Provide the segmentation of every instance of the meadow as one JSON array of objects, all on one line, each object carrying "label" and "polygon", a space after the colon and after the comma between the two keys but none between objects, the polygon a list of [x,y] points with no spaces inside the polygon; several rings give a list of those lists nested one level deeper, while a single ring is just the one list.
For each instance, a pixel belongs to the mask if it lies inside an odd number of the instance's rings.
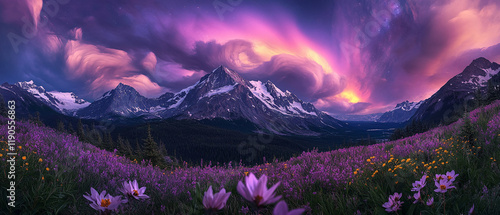
[{"label": "meadow", "polygon": [[[237,188],[237,183],[253,173],[259,178],[264,175],[268,177],[267,188],[280,182],[273,194],[280,195],[290,209],[303,208],[307,214],[466,214],[473,208],[475,214],[500,214],[500,171],[497,160],[500,156],[500,100],[488,105],[474,110],[455,123],[399,140],[366,146],[351,147],[324,152],[309,151],[288,160],[270,160],[261,165],[247,166],[240,163],[230,163],[215,165],[209,162],[202,165],[191,166],[186,163],[174,169],[166,170],[151,165],[146,161],[133,161],[79,140],[74,136],[28,122],[17,122],[16,135],[17,139],[16,208],[8,207],[5,197],[0,207],[1,214],[99,214],[84,196],[91,193],[91,187],[100,192],[105,190],[113,196],[123,195],[120,190],[124,182],[137,180],[139,186],[147,188],[144,193],[150,198],[138,200],[132,199],[122,204],[111,214],[206,214],[213,211],[204,211],[203,196],[210,185],[216,193],[223,188],[231,194],[223,208],[215,214],[273,214],[276,203],[256,206],[256,202],[247,201]],[[2,171],[0,195],[7,196],[8,183],[7,174],[7,126],[0,126],[0,167]],[[454,170],[457,175],[453,183],[454,189],[447,189],[445,193],[436,192],[435,176]],[[383,205],[391,202],[388,197],[398,192],[402,197],[397,199],[399,205],[394,212],[387,212]],[[426,184],[420,191],[421,196],[415,201],[412,184],[424,177]],[[1,125],[6,125],[7,118],[0,118]],[[426,204],[432,198],[432,204]]]}]

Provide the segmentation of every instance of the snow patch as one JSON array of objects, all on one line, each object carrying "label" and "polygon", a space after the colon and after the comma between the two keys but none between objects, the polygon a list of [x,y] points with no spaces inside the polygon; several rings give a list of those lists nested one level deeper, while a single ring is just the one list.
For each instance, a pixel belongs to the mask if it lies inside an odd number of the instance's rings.
[{"label": "snow patch", "polygon": [[486,69],[484,69],[482,70],[486,73],[483,77],[483,75],[472,75],[470,79],[468,81],[464,81],[461,83],[466,84],[473,84],[478,86],[485,87],[486,86],[488,81],[495,75],[496,75],[500,72],[500,68],[496,70],[494,70],[490,68]]},{"label": "snow patch", "polygon": [[[177,93],[170,99],[167,101],[173,101],[177,99],[178,99],[176,103],[168,107],[168,109],[172,109],[176,108],[182,103],[189,92],[197,86],[197,85],[201,83],[198,81],[193,85],[186,88]],[[180,95],[183,94],[182,96]]]},{"label": "snow patch", "polygon": [[227,93],[233,90],[237,84],[233,84],[235,85],[229,85],[225,86],[215,89],[211,90],[199,99],[206,97],[209,97],[220,94]]},{"label": "snow patch", "polygon": [[311,115],[317,116],[317,114],[313,112],[309,112],[304,109],[303,108],[301,103],[295,101],[290,105],[294,108],[303,113]]},{"label": "snow patch", "polygon": [[61,92],[54,91],[47,93],[57,100],[55,105],[58,109],[62,111],[65,110],[77,110],[83,108],[84,108],[90,105],[90,103],[82,99],[79,99],[74,93],[68,92]]},{"label": "snow patch", "polygon": [[[299,115],[307,114],[317,116],[315,112],[309,112],[303,109],[302,104],[296,101],[295,101],[289,106],[283,107],[275,104],[275,99],[267,90],[265,84],[260,81],[249,81],[254,87],[250,89],[253,95],[263,102],[267,108],[277,111],[285,115]],[[286,97],[286,94],[282,91],[275,87],[276,91],[282,96]]]},{"label": "snow patch", "polygon": [[152,107],[150,108],[149,112],[152,113],[156,113],[167,109],[163,107],[162,108],[159,104],[158,106]]}]

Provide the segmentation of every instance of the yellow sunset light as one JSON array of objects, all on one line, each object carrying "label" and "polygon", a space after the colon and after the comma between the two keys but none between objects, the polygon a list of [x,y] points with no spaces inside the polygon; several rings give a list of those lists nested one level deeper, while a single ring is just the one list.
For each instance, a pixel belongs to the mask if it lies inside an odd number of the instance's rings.
[{"label": "yellow sunset light", "polygon": [[355,93],[351,91],[344,91],[340,94],[340,98],[341,97],[348,100],[351,103],[358,103],[360,101],[359,97],[357,97]]}]

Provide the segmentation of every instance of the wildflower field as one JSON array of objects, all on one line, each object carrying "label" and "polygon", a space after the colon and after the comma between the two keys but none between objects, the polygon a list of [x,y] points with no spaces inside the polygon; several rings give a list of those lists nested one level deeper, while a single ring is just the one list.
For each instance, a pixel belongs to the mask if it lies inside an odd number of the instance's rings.
[{"label": "wildflower field", "polygon": [[[80,141],[77,137],[25,122],[17,122],[18,153],[16,171],[16,206],[13,210],[5,202],[0,205],[0,212],[7,214],[198,214],[383,214],[391,213],[398,214],[500,214],[500,171],[497,161],[500,157],[500,100],[490,105],[476,109],[460,120],[450,125],[436,128],[427,132],[399,140],[367,146],[354,147],[325,152],[310,151],[285,161],[275,161],[252,167],[231,163],[216,166],[209,164],[202,166],[185,166],[172,170],[163,170],[144,161],[136,162]],[[7,172],[7,145],[6,140],[7,126],[0,126],[1,149],[0,154],[2,174],[0,195],[7,196],[8,187]],[[0,118],[1,125],[5,125],[7,119]]]}]

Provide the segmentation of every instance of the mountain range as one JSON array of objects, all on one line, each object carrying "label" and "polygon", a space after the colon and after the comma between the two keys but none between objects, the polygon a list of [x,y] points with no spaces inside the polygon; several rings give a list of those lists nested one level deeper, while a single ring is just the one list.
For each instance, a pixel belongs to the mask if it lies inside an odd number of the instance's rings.
[{"label": "mountain range", "polygon": [[[114,89],[107,92],[91,103],[79,98],[74,93],[53,91],[48,92],[41,86],[34,85],[33,81],[21,82],[12,85],[5,83],[0,86],[0,92],[6,100],[16,100],[20,108],[18,111],[25,115],[31,115],[36,111],[43,110],[44,114],[49,114],[59,113],[68,116],[91,120],[120,120],[124,119],[157,120],[169,119],[182,120],[195,120],[218,119],[230,121],[243,120],[254,124],[258,132],[271,132],[276,134],[316,136],[322,134],[334,134],[345,129],[347,124],[315,108],[313,104],[303,101],[291,92],[281,90],[270,81],[265,82],[244,80],[237,72],[223,66],[219,66],[210,73],[204,76],[196,83],[176,93],[166,93],[157,98],[147,98],[143,96],[132,87],[121,83]],[[348,115],[335,117],[347,121],[404,122],[410,120],[434,123],[445,121],[474,98],[475,91],[485,92],[488,80],[494,78],[498,79],[500,67],[497,63],[493,63],[484,58],[477,58],[464,71],[451,79],[431,97],[419,102],[413,102],[405,101],[396,105],[394,109],[384,113],[365,115]]]},{"label": "mountain range", "polygon": [[85,119],[102,120],[114,120],[136,118],[148,120],[169,119],[190,119],[199,120],[220,118],[226,120],[246,120],[256,125],[260,131],[267,131],[277,134],[292,135],[318,135],[324,133],[334,133],[346,125],[344,123],[315,108],[311,103],[305,102],[289,91],[283,91],[277,87],[270,81],[264,83],[260,81],[248,81],[244,79],[237,73],[223,66],[220,66],[201,78],[197,83],[176,93],[166,93],[157,98],[145,98],[132,87],[121,83],[114,89],[109,91],[90,104],[71,93],[46,92],[43,87],[37,86],[32,81],[26,82],[20,82],[13,85],[3,84],[2,89],[16,93],[21,99],[28,97],[51,108],[59,113]]},{"label": "mountain range", "polygon": [[378,113],[362,115],[336,115],[335,118],[345,121],[362,122],[369,122],[392,123],[402,123],[408,121],[415,113],[420,106],[425,101],[414,102],[410,102],[407,100],[396,105],[393,109],[383,113]]}]

